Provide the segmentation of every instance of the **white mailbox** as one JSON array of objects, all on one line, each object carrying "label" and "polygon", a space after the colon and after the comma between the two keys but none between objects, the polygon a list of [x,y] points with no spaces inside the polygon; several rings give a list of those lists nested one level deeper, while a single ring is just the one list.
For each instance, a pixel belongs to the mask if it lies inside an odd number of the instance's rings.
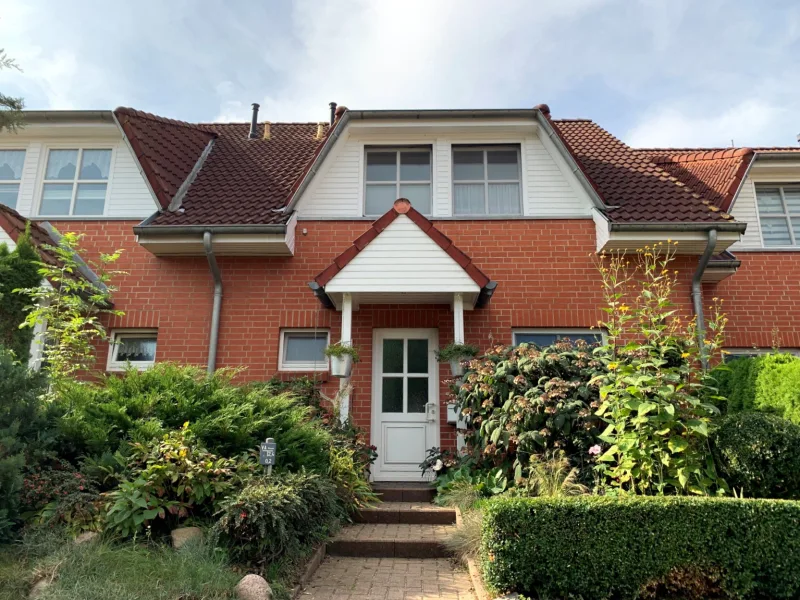
[{"label": "white mailbox", "polygon": [[455,425],[460,428],[466,428],[466,423],[458,408],[458,405],[455,403],[447,403],[447,423],[450,424]]}]

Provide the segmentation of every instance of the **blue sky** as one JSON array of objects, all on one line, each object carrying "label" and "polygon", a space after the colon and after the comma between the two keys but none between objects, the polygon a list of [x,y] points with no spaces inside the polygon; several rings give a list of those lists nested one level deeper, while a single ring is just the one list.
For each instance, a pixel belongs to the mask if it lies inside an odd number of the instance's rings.
[{"label": "blue sky", "polygon": [[260,0],[93,0],[3,0],[0,4],[0,46],[16,59],[25,72],[0,71],[0,88],[4,93],[23,96],[30,109],[98,109],[124,105],[187,121],[247,120],[252,101],[261,103],[263,120],[321,121],[327,118],[327,103],[333,100],[353,108],[518,108],[547,102],[556,118],[590,117],[633,146],[706,146],[745,145],[795,145],[800,128],[800,1],[474,0]]}]

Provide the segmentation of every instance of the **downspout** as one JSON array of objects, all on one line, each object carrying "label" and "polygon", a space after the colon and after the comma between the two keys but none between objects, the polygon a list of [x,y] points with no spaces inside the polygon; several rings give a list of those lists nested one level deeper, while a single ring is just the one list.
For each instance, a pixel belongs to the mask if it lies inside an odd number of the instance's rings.
[{"label": "downspout", "polygon": [[216,361],[218,341],[221,308],[223,296],[221,275],[212,246],[212,235],[211,231],[205,231],[203,235],[203,241],[205,253],[207,257],[214,284],[214,295],[211,319],[211,325],[208,356],[208,364],[207,368],[208,374],[213,374],[216,367]]},{"label": "downspout", "polygon": [[702,286],[702,277],[713,253],[717,242],[717,229],[710,229],[708,232],[708,238],[707,245],[699,260],[698,265],[692,280],[692,299],[694,310],[696,317],[696,332],[698,340],[698,346],[700,353],[701,364],[704,370],[708,370],[708,357],[705,342],[705,326],[703,309]]}]

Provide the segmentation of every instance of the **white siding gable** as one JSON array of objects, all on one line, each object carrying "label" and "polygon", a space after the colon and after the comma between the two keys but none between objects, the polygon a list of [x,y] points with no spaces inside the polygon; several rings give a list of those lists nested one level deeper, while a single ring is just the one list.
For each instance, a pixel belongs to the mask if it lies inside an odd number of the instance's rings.
[{"label": "white siding gable", "polygon": [[16,245],[12,238],[10,237],[4,229],[0,228],[0,245],[5,244],[9,250],[14,250],[16,247]]},{"label": "white siding gable", "polygon": [[735,253],[737,250],[758,249],[762,248],[761,232],[756,203],[755,187],[754,183],[749,176],[745,181],[741,188],[733,206],[731,213],[735,220],[746,223],[747,227],[745,233],[741,236],[740,240],[731,246],[730,250]]},{"label": "white siding gable", "polygon": [[327,293],[354,292],[462,292],[476,293],[480,291],[478,286],[462,267],[405,215],[400,215],[341,270],[325,287]]}]

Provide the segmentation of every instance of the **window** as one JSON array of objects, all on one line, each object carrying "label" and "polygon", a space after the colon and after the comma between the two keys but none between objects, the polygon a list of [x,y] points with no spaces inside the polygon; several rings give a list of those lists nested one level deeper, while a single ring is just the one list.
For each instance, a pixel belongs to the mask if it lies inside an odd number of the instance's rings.
[{"label": "window", "polygon": [[387,212],[398,198],[407,198],[415,209],[423,214],[431,214],[431,151],[426,148],[410,148],[406,149],[368,149],[366,154],[365,216],[380,216]]},{"label": "window", "polygon": [[126,369],[129,364],[135,368],[144,369],[151,367],[155,363],[157,344],[157,330],[117,330],[112,332],[110,349],[107,367],[107,371],[120,371]]},{"label": "window", "polygon": [[756,188],[757,203],[764,247],[800,246],[800,185],[786,186],[775,185]]},{"label": "window", "polygon": [[280,362],[279,369],[283,371],[328,371],[328,360],[323,351],[329,345],[329,332],[325,331],[304,329],[306,330],[282,330],[280,345]]},{"label": "window", "polygon": [[109,175],[112,151],[108,149],[51,149],[48,155],[39,213],[43,216],[91,216],[104,214],[107,186]]},{"label": "window", "polygon": [[519,149],[514,147],[489,147],[485,148],[465,147],[454,147],[453,154],[454,210],[455,216],[488,215],[521,215],[520,155]]},{"label": "window", "polygon": [[538,330],[521,330],[513,332],[513,344],[518,345],[524,343],[533,344],[540,347],[544,347],[553,344],[559,340],[568,339],[572,341],[583,340],[591,344],[603,344],[603,333],[601,332],[586,330],[554,330],[540,329]]},{"label": "window", "polygon": [[25,156],[25,150],[0,150],[0,203],[13,209],[16,209],[20,184]]}]

